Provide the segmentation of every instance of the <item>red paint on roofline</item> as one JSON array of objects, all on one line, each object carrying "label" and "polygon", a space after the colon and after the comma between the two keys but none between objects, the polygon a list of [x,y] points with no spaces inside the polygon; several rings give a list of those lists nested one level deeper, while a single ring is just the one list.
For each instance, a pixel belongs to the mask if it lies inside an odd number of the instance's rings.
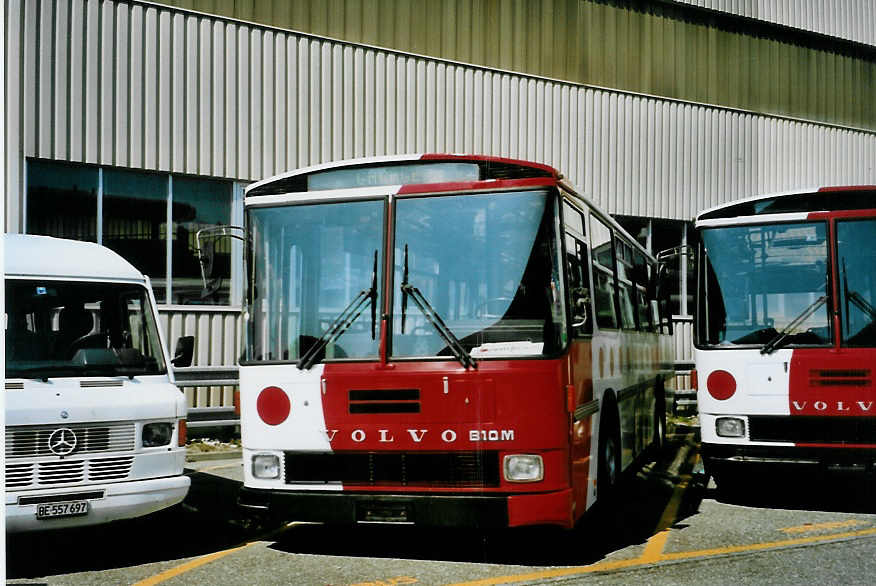
[{"label": "red paint on roofline", "polygon": [[810,212],[807,216],[807,220],[827,220],[833,218],[839,219],[854,218],[868,218],[876,215],[876,208],[871,209],[845,210],[840,211],[824,212]]},{"label": "red paint on roofline", "polygon": [[398,195],[440,192],[455,192],[475,190],[498,190],[521,187],[547,187],[556,185],[556,179],[548,177],[537,178],[473,181],[464,181],[418,184],[407,184],[400,187]]},{"label": "red paint on roofline", "polygon": [[832,186],[822,187],[818,189],[818,192],[832,192],[855,191],[876,191],[876,185],[858,185],[856,186]]},{"label": "red paint on roofline", "polygon": [[551,174],[554,178],[558,179],[562,176],[555,168],[544,164],[526,160],[483,155],[451,154],[429,153],[421,156],[420,160],[443,160],[466,161],[478,161],[493,162],[517,165],[531,168],[535,168],[543,170]]}]

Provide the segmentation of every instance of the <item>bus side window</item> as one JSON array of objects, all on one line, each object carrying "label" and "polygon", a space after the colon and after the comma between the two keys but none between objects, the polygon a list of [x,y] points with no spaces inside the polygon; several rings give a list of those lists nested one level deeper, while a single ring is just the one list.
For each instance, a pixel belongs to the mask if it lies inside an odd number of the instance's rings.
[{"label": "bus side window", "polygon": [[651,305],[647,295],[650,273],[650,268],[645,257],[641,252],[634,250],[633,255],[633,279],[636,292],[636,308],[639,325],[640,330],[651,332],[655,330],[654,326],[656,322],[653,318]]},{"label": "bus side window", "polygon": [[570,295],[573,331],[575,336],[592,335],[592,320],[590,308],[591,303],[587,262],[588,254],[586,245],[572,235],[567,233],[566,238],[568,282]]},{"label": "bus side window", "polygon": [[591,214],[591,252],[593,271],[594,298],[596,315],[595,319],[597,327],[617,329],[618,325],[618,314],[616,305],[614,268],[615,264],[611,229]]}]

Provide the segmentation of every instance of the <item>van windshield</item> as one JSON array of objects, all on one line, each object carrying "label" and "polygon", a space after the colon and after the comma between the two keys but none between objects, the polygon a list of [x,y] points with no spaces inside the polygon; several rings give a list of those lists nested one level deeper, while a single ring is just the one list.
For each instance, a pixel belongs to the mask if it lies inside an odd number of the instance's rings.
[{"label": "van windshield", "polygon": [[147,289],[137,284],[5,279],[5,304],[6,378],[44,378],[69,376],[128,376],[164,374],[166,369]]}]

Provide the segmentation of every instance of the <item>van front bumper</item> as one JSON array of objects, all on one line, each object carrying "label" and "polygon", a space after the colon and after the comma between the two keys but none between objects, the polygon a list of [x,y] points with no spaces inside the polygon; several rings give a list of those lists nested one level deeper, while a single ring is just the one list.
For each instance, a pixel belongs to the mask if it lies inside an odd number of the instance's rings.
[{"label": "van front bumper", "polygon": [[[191,481],[189,477],[180,475],[165,478],[39,490],[14,491],[5,493],[6,525],[7,532],[33,531],[93,525],[146,515],[180,503],[186,497]],[[36,509],[39,504],[66,502],[79,500],[88,501],[88,512],[83,515],[45,519],[36,519]]]}]

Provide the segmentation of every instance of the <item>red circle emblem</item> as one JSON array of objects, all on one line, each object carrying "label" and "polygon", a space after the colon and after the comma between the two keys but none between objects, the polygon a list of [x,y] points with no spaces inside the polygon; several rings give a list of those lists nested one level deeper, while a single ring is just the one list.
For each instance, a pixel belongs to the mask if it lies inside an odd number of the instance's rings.
[{"label": "red circle emblem", "polygon": [[731,373],[723,370],[716,370],[709,374],[706,384],[709,394],[717,400],[727,400],[735,394],[737,387],[735,379]]},{"label": "red circle emblem", "polygon": [[262,390],[259,395],[257,401],[257,411],[262,420],[269,425],[278,425],[287,419],[291,409],[291,403],[286,393],[278,387],[270,386]]}]

